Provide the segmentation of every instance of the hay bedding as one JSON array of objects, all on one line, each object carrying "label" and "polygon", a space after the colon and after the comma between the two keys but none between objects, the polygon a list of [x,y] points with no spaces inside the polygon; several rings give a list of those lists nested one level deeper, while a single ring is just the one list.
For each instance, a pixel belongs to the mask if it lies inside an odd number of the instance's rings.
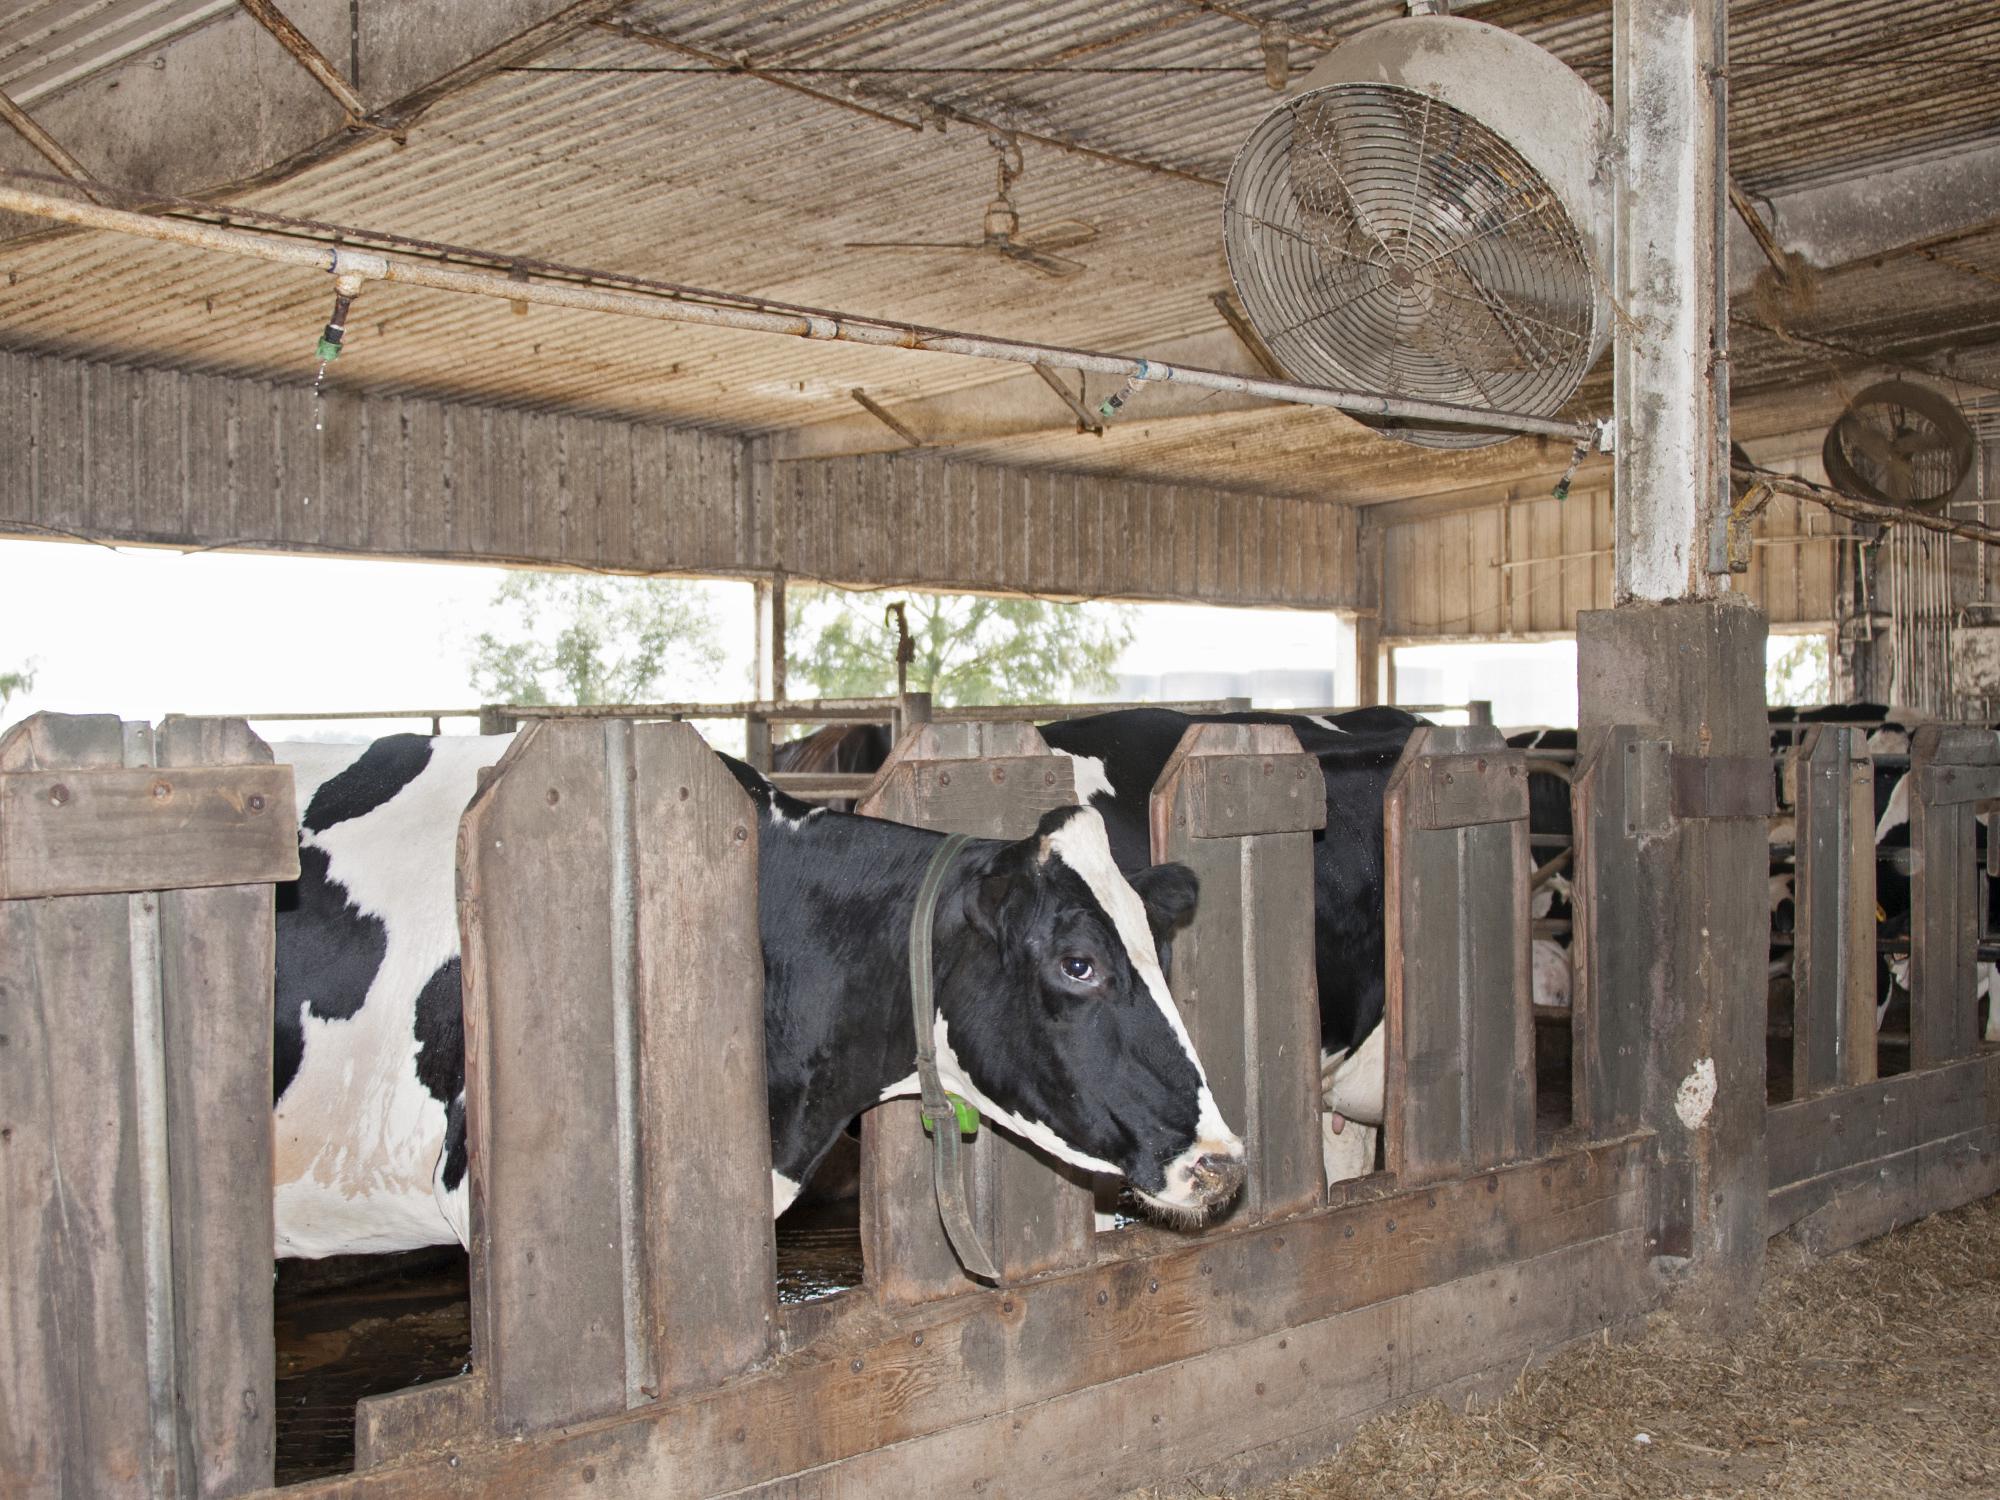
[{"label": "hay bedding", "polygon": [[1656,1315],[1642,1337],[1631,1343],[1592,1342],[1526,1372],[1497,1407],[1460,1415],[1433,1401],[1365,1425],[1333,1460],[1303,1475],[1247,1495],[1242,1500],[1462,1500],[1472,1497],[1897,1496],[2000,1495],[2000,1197],[1929,1220],[1822,1262],[1808,1262],[1789,1241],[1772,1244],[1758,1313],[1742,1337],[1724,1343],[1692,1336],[1668,1315]]}]

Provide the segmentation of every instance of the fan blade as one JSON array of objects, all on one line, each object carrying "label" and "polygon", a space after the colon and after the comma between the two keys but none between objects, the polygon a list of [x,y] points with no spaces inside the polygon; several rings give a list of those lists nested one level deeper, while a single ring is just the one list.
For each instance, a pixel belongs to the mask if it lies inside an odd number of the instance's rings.
[{"label": "fan blade", "polygon": [[982,242],[938,242],[888,241],[884,242],[845,242],[844,248],[892,248],[960,250],[979,250],[985,248]]},{"label": "fan blade", "polygon": [[1864,420],[1856,420],[1847,424],[1845,437],[1855,451],[1877,464],[1887,467],[1895,462],[1894,438]]},{"label": "fan blade", "polygon": [[1075,248],[1093,241],[1099,232],[1096,226],[1077,220],[1062,220],[1039,226],[1029,232],[1013,236],[1013,243],[1040,251],[1051,252]]},{"label": "fan blade", "polygon": [[1085,271],[1087,267],[1082,263],[1062,256],[1046,255],[1018,244],[1009,243],[999,247],[1000,253],[1047,276],[1057,279],[1065,279]]}]

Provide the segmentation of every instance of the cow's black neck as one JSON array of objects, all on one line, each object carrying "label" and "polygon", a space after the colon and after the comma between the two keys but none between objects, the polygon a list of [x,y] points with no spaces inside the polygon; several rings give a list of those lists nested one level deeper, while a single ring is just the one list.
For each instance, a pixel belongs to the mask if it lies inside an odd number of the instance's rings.
[{"label": "cow's black neck", "polygon": [[[918,887],[943,835],[890,822],[813,809],[790,798],[752,788],[765,813],[760,829],[759,921],[766,972],[766,1061],[771,1103],[773,1170],[801,1184],[851,1120],[881,1100],[884,1091],[911,1078],[916,1064],[906,945]],[[939,971],[951,972],[974,940],[963,918],[963,894],[969,873],[983,868],[999,845],[975,840],[958,855],[939,902],[933,945]]]}]

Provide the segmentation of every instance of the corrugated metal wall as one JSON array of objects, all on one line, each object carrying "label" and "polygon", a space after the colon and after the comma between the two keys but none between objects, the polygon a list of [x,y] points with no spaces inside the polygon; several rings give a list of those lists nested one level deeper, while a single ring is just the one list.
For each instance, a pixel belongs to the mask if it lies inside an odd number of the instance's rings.
[{"label": "corrugated metal wall", "polygon": [[1353,512],[1318,502],[949,461],[930,454],[768,464],[729,434],[408,398],[331,393],[318,405],[309,388],[0,353],[0,532],[198,546],[225,546],[743,576],[775,572],[854,584],[1030,591],[1070,595],[1331,607],[1353,603]]},{"label": "corrugated metal wall", "polygon": [[[1518,635],[1541,636],[1573,632],[1578,611],[1612,606],[1613,521],[1609,490],[1576,490],[1567,501],[1541,497],[1403,522],[1383,528],[1383,635],[1400,640]],[[1819,507],[1778,496],[1755,523],[1751,570],[1735,584],[1768,612],[1772,626],[1827,625],[1835,618],[1839,522]]]}]

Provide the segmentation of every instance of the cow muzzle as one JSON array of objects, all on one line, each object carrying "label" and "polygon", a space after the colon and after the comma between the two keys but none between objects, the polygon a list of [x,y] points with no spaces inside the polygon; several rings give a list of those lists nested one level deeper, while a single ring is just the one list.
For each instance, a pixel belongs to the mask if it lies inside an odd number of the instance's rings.
[{"label": "cow muzzle", "polygon": [[1242,1143],[1233,1136],[1219,1140],[1199,1140],[1167,1166],[1163,1191],[1157,1194],[1141,1191],[1137,1196],[1169,1221],[1191,1227],[1205,1223],[1233,1201],[1244,1185],[1246,1170]]}]

